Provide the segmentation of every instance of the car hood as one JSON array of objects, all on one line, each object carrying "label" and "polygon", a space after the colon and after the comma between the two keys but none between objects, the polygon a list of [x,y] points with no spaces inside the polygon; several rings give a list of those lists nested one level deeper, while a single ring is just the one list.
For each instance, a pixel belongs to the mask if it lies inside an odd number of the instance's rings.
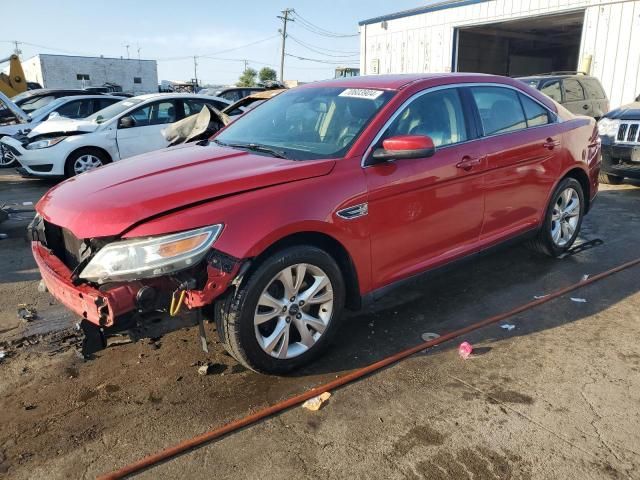
[{"label": "car hood", "polygon": [[33,128],[29,134],[29,139],[44,134],[60,133],[61,134],[73,132],[84,132],[89,133],[94,131],[101,125],[97,123],[83,120],[76,120],[59,117],[40,123],[37,127]]},{"label": "car hood", "polygon": [[207,146],[189,144],[148,153],[114,163],[72,178],[51,189],[38,203],[36,209],[41,216],[49,222],[69,230],[78,238],[89,238],[121,235],[125,231],[149,218],[214,199],[275,185],[329,174],[336,160],[293,161],[245,151],[211,145]]},{"label": "car hood", "polygon": [[633,102],[635,103],[628,104],[608,112],[605,116],[607,118],[625,120],[640,120],[640,102]]}]

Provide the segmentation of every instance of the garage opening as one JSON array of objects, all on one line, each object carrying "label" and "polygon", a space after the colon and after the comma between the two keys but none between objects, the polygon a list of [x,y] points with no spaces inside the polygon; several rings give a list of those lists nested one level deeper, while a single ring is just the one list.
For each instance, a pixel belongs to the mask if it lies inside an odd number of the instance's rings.
[{"label": "garage opening", "polygon": [[584,17],[584,10],[565,14],[542,16],[470,27],[459,28],[457,34],[457,57],[454,69],[461,72],[475,72],[514,76],[521,76],[560,71],[578,71],[579,53]]}]

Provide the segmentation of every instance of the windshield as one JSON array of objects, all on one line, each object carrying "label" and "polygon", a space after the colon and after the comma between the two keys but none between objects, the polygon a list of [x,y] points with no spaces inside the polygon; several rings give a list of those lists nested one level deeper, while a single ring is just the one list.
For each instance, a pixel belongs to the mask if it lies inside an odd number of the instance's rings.
[{"label": "windshield", "polygon": [[23,92],[12,97],[11,96],[11,100],[15,103],[19,105],[22,100],[32,95],[32,91],[28,90],[24,92]]},{"label": "windshield", "polygon": [[65,102],[66,100],[65,98],[61,98],[50,102],[43,106],[32,111],[28,114],[30,118],[37,118],[41,115],[46,113],[54,109]]},{"label": "windshield", "polygon": [[373,117],[392,96],[394,92],[370,89],[356,89],[340,87],[317,87],[291,90],[281,94],[242,116],[230,125],[214,139],[219,143],[237,146],[248,145],[258,145],[277,149],[292,159],[310,159],[329,158],[343,156]]},{"label": "windshield", "polygon": [[86,118],[87,121],[95,122],[99,124],[103,123],[115,117],[143,101],[142,99],[131,98],[116,103],[109,106],[97,112]]},{"label": "windshield", "polygon": [[46,106],[50,103],[55,100],[55,96],[51,95],[42,96],[29,99],[21,103],[20,107],[25,113],[29,114],[40,108]]}]

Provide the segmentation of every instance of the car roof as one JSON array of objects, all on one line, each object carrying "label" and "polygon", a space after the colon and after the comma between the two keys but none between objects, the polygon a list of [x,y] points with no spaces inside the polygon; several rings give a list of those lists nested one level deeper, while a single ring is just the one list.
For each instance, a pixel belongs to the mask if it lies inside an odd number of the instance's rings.
[{"label": "car roof", "polygon": [[584,79],[592,79],[597,80],[597,78],[592,76],[580,74],[545,74],[541,75],[536,75],[520,77],[514,77],[519,80],[530,81],[537,81],[548,80],[569,78]]},{"label": "car roof", "polygon": [[413,83],[430,81],[432,83],[437,84],[441,80],[443,84],[450,83],[448,80],[454,79],[458,82],[489,82],[494,81],[498,83],[504,83],[511,84],[509,77],[477,73],[456,73],[434,73],[412,74],[370,75],[333,79],[310,83],[296,87],[296,89],[302,89],[322,87],[327,86],[349,88],[371,88],[376,89],[399,90]]},{"label": "car roof", "polygon": [[163,98],[175,99],[178,98],[189,98],[206,99],[208,100],[213,99],[221,101],[225,103],[229,103],[229,101],[223,98],[218,97],[204,94],[182,93],[154,93],[152,94],[145,94],[136,96],[131,98],[136,98],[145,101]]},{"label": "car roof", "polygon": [[81,92],[87,92],[82,89],[48,89],[44,88],[42,89],[37,89],[29,90],[26,92],[29,96],[46,95],[59,93],[82,94]]}]

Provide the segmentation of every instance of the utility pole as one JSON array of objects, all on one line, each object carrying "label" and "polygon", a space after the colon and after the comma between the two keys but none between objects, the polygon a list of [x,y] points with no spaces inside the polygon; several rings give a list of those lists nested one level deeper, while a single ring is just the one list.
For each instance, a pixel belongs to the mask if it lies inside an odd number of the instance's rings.
[{"label": "utility pole", "polygon": [[294,12],[294,9],[288,8],[282,11],[282,16],[278,16],[283,22],[283,28],[278,31],[282,34],[281,62],[280,60],[280,81],[284,83],[284,71],[285,49],[287,33],[287,23],[290,21],[295,21],[291,18],[289,18],[289,15]]},{"label": "utility pole", "polygon": [[140,54],[141,48],[139,46],[139,44],[137,48],[138,60],[140,60]]},{"label": "utility pole", "polygon": [[193,57],[194,63],[194,79],[195,83],[194,88],[194,94],[195,92],[195,88],[196,88],[198,84],[197,69],[198,64],[197,61],[197,56],[195,56]]},{"label": "utility pole", "polygon": [[15,45],[14,53],[17,55],[20,55],[22,53],[19,47],[20,43],[22,43],[16,40],[13,42]]},{"label": "utility pole", "polygon": [[130,46],[129,44],[125,44],[124,47],[126,48],[127,54],[127,59],[130,59],[130,54],[129,50]]},{"label": "utility pole", "polygon": [[244,59],[246,60],[243,60],[244,64],[244,70],[242,71],[246,71],[248,68],[248,60]]}]

